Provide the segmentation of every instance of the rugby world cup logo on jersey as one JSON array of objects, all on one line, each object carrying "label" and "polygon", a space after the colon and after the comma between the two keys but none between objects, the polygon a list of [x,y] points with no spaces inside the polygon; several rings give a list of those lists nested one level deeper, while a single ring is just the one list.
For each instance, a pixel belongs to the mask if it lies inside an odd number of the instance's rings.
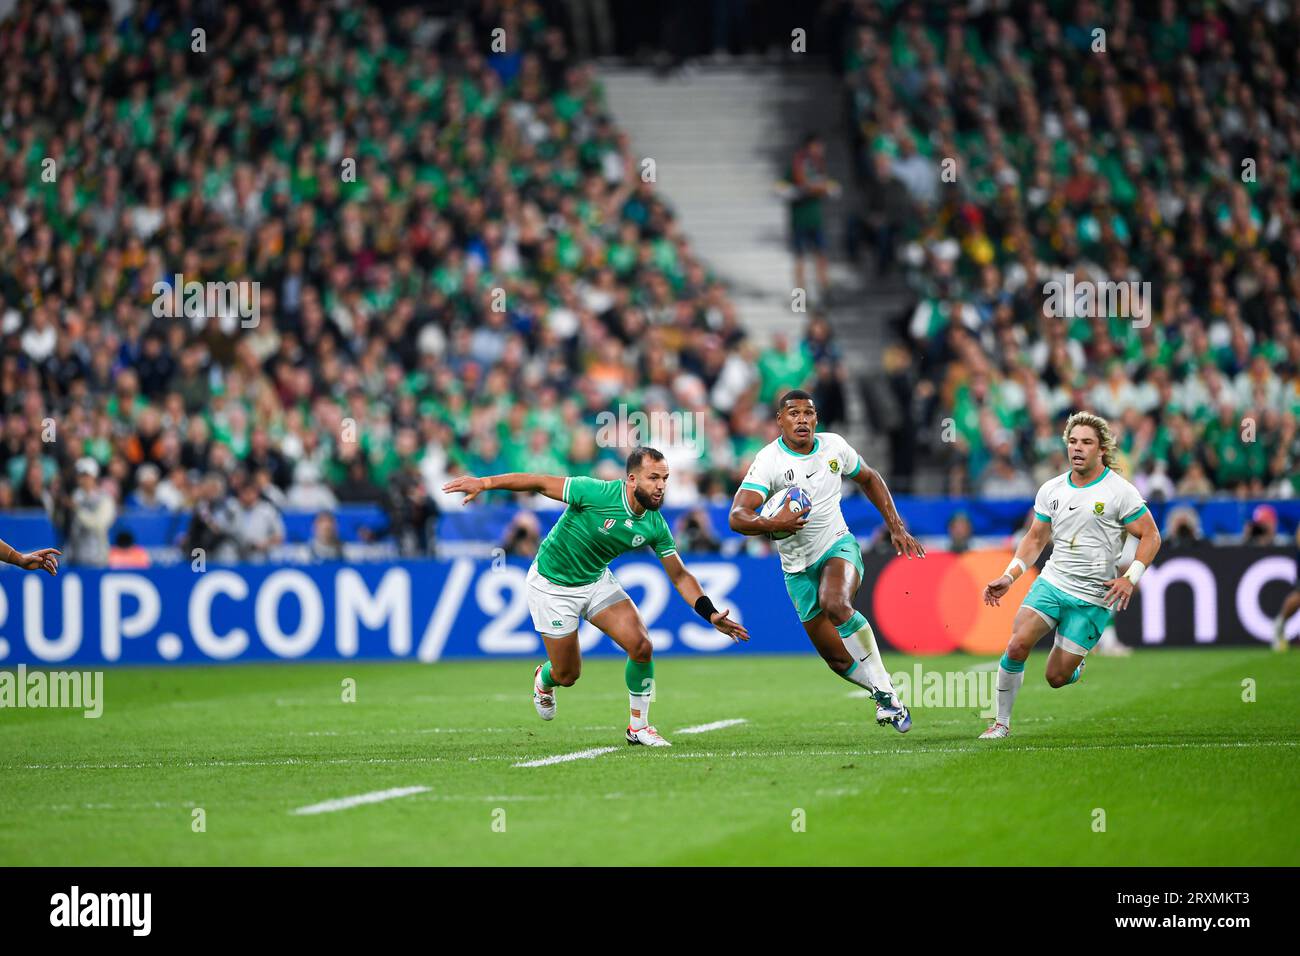
[{"label": "rugby world cup logo on jersey", "polygon": [[616,411],[604,410],[597,414],[596,445],[603,448],[629,448],[646,446],[658,449],[670,458],[699,458],[703,455],[706,438],[707,419],[704,412],[654,410],[648,413],[639,409],[630,411],[627,405],[620,403]]},{"label": "rugby world cup logo on jersey", "polygon": [[604,533],[608,533],[616,523],[616,519],[611,518],[605,520],[600,530]]}]

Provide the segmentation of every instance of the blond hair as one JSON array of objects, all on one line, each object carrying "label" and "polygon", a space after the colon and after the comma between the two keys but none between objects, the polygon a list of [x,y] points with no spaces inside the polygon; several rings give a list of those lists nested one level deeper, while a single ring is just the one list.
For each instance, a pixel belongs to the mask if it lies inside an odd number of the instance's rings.
[{"label": "blond hair", "polygon": [[1070,432],[1077,426],[1084,426],[1092,428],[1097,434],[1102,453],[1101,458],[1103,465],[1109,468],[1113,468],[1116,460],[1116,439],[1107,420],[1095,414],[1088,412],[1076,412],[1069,417],[1065,426],[1062,437],[1064,442],[1068,444]]}]

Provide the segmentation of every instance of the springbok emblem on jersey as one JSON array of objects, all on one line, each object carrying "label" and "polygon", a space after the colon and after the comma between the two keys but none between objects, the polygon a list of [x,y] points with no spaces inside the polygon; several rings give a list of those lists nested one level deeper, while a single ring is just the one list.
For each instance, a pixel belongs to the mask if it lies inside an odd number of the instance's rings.
[{"label": "springbok emblem on jersey", "polygon": [[829,469],[832,474],[838,473],[839,469],[839,463],[837,459],[831,459],[829,463]]},{"label": "springbok emblem on jersey", "polygon": [[1104,502],[1098,501],[1094,503],[1094,513],[1101,516],[1104,512]]}]

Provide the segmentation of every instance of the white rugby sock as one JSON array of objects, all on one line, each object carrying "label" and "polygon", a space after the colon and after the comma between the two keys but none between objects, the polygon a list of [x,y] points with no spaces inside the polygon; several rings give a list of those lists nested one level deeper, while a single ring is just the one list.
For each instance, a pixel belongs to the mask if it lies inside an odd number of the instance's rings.
[{"label": "white rugby sock", "polygon": [[846,648],[854,658],[855,666],[842,676],[846,679],[874,691],[884,691],[892,696],[896,693],[890,676],[883,663],[876,641],[873,629],[860,612],[856,612],[843,627],[847,629],[857,623],[858,627],[846,635],[841,634]]},{"label": "white rugby sock", "polygon": [[643,694],[637,694],[629,692],[630,712],[630,727],[634,730],[638,730],[648,726],[648,714],[651,696],[649,693]]},{"label": "white rugby sock", "polygon": [[1005,653],[999,664],[996,689],[997,715],[997,722],[1009,728],[1011,721],[1011,714],[1015,699],[1023,683],[1025,662],[1012,660]]}]

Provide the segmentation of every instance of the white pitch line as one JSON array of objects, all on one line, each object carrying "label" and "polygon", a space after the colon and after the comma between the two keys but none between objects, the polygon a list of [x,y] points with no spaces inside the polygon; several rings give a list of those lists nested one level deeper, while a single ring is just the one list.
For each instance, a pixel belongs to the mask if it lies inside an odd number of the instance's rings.
[{"label": "white pitch line", "polygon": [[687,752],[668,754],[672,758],[755,758],[761,759],[815,756],[850,757],[859,756],[910,756],[961,753],[997,753],[1007,755],[1030,753],[1074,753],[1082,751],[1160,750],[1169,749],[1251,749],[1263,747],[1295,747],[1299,745],[1296,741],[1262,741],[1258,742],[1203,742],[1093,745],[991,747],[986,744],[963,747],[905,747],[886,749],[848,750],[804,750]]},{"label": "white pitch line", "polygon": [[[1179,749],[1214,749],[1297,748],[1300,742],[1287,741],[1154,743],[1039,746],[974,744],[966,747],[934,747],[918,748],[903,746],[887,749],[853,750],[789,750],[674,753],[667,755],[676,758],[776,758],[814,756],[908,756],[929,754],[997,752],[1003,754],[1023,753]],[[207,769],[227,767],[300,767],[377,765],[452,762],[458,758],[421,756],[393,757],[312,759],[292,758],[272,760],[218,761],[162,761],[127,763],[80,763],[0,764],[0,771],[38,770],[61,771],[158,769],[170,770]],[[514,759],[506,754],[459,757],[467,762],[509,760]],[[600,752],[612,752],[623,748],[596,748]],[[582,759],[574,755],[562,755],[563,759]],[[541,765],[532,762],[515,766]],[[551,762],[561,762],[556,758],[545,758]],[[1022,718],[1023,723],[1036,718]]]},{"label": "white pitch line", "polygon": [[704,733],[715,730],[747,723],[746,718],[732,718],[680,729],[676,731],[676,735],[684,735]]},{"label": "white pitch line", "polygon": [[[600,747],[577,752],[515,763],[514,767],[532,767],[545,766],[582,759],[592,759],[622,749],[617,747]],[[748,722],[743,718],[733,718],[681,729],[675,734],[697,734]]]},{"label": "white pitch line", "polygon": [[297,758],[270,759],[266,760],[162,761],[127,763],[80,763],[9,765],[0,766],[4,770],[53,770],[58,771],[85,770],[164,769],[203,769],[229,767],[316,766],[321,765],[398,764],[444,762],[448,757],[411,756],[398,758],[337,758],[318,760]]},{"label": "white pitch line", "polygon": [[591,759],[607,753],[614,752],[621,748],[613,747],[599,747],[576,752],[516,763],[512,766],[519,767],[533,767],[544,766],[583,759]]},{"label": "white pitch line", "polygon": [[313,815],[338,811],[361,805],[371,804],[427,792],[431,789],[424,786],[410,786],[373,792],[330,800],[297,808],[290,812],[294,815]]}]

